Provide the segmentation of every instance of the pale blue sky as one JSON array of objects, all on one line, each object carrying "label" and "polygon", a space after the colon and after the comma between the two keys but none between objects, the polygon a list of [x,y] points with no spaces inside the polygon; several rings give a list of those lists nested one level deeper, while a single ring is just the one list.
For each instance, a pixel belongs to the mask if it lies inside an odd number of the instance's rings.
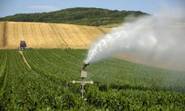
[{"label": "pale blue sky", "polygon": [[11,15],[18,13],[26,13],[41,12],[45,12],[58,10],[67,8],[76,7],[94,7],[111,9],[124,10],[137,10],[146,12],[152,14],[156,12],[158,10],[163,6],[174,7],[184,6],[185,0],[0,0],[0,17]]}]

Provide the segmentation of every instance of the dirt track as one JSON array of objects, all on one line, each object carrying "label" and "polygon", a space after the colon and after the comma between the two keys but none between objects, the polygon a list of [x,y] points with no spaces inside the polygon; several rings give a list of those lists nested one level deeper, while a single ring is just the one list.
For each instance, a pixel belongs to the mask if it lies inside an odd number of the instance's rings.
[{"label": "dirt track", "polygon": [[77,25],[65,24],[42,23],[27,22],[0,22],[0,49],[3,48],[13,49],[18,48],[20,40],[25,40],[27,43],[28,47],[35,48],[84,48],[88,48],[89,46],[96,38],[101,36],[110,31],[112,29],[98,27],[88,26]]},{"label": "dirt track", "polygon": [[29,69],[33,69],[31,67],[24,56],[23,52],[21,51],[19,51],[20,55],[21,55],[24,62]]}]

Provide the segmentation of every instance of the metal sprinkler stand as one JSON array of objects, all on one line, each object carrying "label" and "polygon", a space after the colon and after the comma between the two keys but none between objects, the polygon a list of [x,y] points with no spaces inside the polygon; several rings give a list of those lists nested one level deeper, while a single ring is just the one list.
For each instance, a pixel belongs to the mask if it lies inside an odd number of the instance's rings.
[{"label": "metal sprinkler stand", "polygon": [[88,84],[92,84],[95,82],[91,81],[86,81],[87,76],[87,72],[84,67],[83,69],[82,67],[81,74],[81,80],[78,81],[74,80],[71,82],[74,84],[79,83],[81,86],[81,95],[84,100],[86,100],[84,97],[85,89],[85,85]]}]

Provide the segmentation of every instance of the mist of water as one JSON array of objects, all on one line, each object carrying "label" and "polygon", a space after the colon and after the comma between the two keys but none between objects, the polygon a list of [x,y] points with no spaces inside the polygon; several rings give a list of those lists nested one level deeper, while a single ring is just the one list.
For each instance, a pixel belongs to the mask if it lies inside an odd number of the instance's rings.
[{"label": "mist of water", "polygon": [[185,18],[184,11],[182,10],[177,10],[173,11],[176,13],[169,12],[168,10],[166,11],[161,11],[154,15],[142,17],[132,22],[127,22],[123,24],[119,27],[115,28],[109,33],[99,39],[94,43],[93,43],[88,52],[87,59],[86,57],[85,63],[93,63],[105,58],[113,56],[119,54],[128,54],[133,55],[142,61],[146,63],[146,62],[157,65],[164,64],[167,66],[177,67],[182,69],[184,68],[185,70]]}]

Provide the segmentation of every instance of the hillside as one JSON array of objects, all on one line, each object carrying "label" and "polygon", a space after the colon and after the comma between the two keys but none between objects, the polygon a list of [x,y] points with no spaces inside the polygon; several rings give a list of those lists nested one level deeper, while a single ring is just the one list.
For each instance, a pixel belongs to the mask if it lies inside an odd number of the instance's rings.
[{"label": "hillside", "polygon": [[29,22],[38,22],[57,23],[63,23],[74,24],[87,25],[98,26],[103,25],[118,24],[123,23],[127,16],[132,16],[135,18],[140,17],[138,16],[149,15],[145,13],[140,11],[124,11],[126,10],[120,11],[116,10],[112,10],[97,8],[68,8],[70,9],[66,9],[52,12],[42,13],[21,14],[17,14],[12,16],[8,16],[3,18],[0,18],[0,21],[10,21]]},{"label": "hillside", "polygon": [[9,48],[14,49],[19,47],[20,40],[24,40],[28,43],[28,47],[35,48],[81,48],[86,48],[98,37],[99,37],[107,32],[111,30],[112,29],[98,27],[90,26],[77,25],[65,24],[44,23],[25,22],[0,22],[0,49],[5,48]]}]

